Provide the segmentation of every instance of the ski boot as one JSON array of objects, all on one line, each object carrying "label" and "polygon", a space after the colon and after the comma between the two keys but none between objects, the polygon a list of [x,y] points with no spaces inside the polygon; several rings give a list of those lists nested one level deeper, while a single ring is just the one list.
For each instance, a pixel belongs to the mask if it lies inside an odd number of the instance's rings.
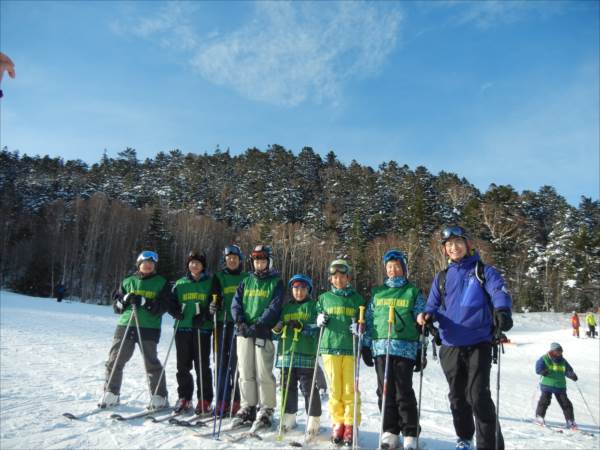
[{"label": "ski boot", "polygon": [[566,428],[573,431],[577,431],[578,429],[577,425],[576,424],[573,420],[567,420],[566,424]]},{"label": "ski boot", "polygon": [[210,402],[207,400],[203,400],[201,401],[199,400],[195,409],[195,414],[198,415],[210,415],[212,414],[212,410]]},{"label": "ski boot", "polygon": [[99,408],[107,408],[118,405],[120,400],[120,396],[109,391],[105,391],[103,395],[98,404]]},{"label": "ski boot", "polygon": [[181,398],[177,400],[177,401],[174,408],[174,413],[181,413],[188,410],[190,407],[190,400],[182,398]]},{"label": "ski boot", "polygon": [[458,438],[457,441],[455,449],[458,450],[472,450],[471,440]]},{"label": "ski boot", "polygon": [[343,441],[343,445],[347,447],[352,447],[353,443],[353,425],[344,425]]},{"label": "ski boot", "polygon": [[307,430],[308,438],[311,439],[315,438],[319,433],[320,425],[320,417],[318,416],[309,416],[307,424]]},{"label": "ski boot", "polygon": [[147,409],[152,410],[159,410],[168,407],[168,401],[167,397],[165,397],[158,395],[153,395],[147,408]]},{"label": "ski boot", "polygon": [[252,423],[256,418],[256,406],[246,406],[248,407],[241,408],[233,418],[230,424],[230,428],[233,429],[238,428],[244,425]]},{"label": "ski boot", "polygon": [[417,450],[417,441],[416,437],[410,436],[405,436],[403,441],[404,445],[404,450]]},{"label": "ski boot", "polygon": [[331,442],[335,444],[340,444],[343,440],[344,432],[346,427],[342,424],[334,424],[332,428]]},{"label": "ski boot", "polygon": [[274,408],[265,408],[260,409],[257,415],[256,419],[253,423],[250,431],[251,433],[261,429],[266,429],[271,428],[273,422]]},{"label": "ski boot", "polygon": [[291,431],[292,429],[296,428],[297,425],[296,420],[296,414],[294,413],[285,413],[282,420],[283,420],[283,430],[287,432],[287,431]]},{"label": "ski boot", "polygon": [[535,423],[541,426],[545,426],[545,421],[544,417],[537,415],[534,420]]},{"label": "ski boot", "polygon": [[395,450],[399,448],[399,436],[390,432],[383,432],[381,440],[381,445],[380,450]]}]

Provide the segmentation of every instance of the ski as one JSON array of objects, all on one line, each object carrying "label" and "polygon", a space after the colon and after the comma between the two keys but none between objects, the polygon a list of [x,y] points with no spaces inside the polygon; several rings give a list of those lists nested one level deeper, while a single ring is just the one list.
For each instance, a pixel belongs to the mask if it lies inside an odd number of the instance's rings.
[{"label": "ski", "polygon": [[591,437],[595,437],[595,434],[586,430],[584,430],[577,428],[574,429],[570,428],[571,429],[566,429],[567,433],[570,434],[572,433],[573,434],[579,433],[583,435]]},{"label": "ski", "polygon": [[231,434],[233,433],[222,433],[225,440],[230,443],[236,443],[245,439],[252,438],[261,441],[264,439],[255,431],[245,431],[238,433]]},{"label": "ski", "polygon": [[209,423],[211,423],[214,419],[213,415],[209,416],[205,414],[201,414],[199,415],[195,415],[188,419],[178,419],[174,417],[169,419],[169,423],[175,425],[187,427],[201,426],[205,426]]},{"label": "ski", "polygon": [[112,414],[110,417],[115,420],[120,421],[127,421],[148,416],[160,411],[167,409],[168,408],[158,408],[160,409],[146,410],[136,413],[130,415]]},{"label": "ski", "polygon": [[81,420],[87,417],[100,413],[104,411],[109,411],[111,407],[98,407],[96,408],[88,411],[77,415],[69,412],[66,412],[62,414],[65,417],[71,420]]},{"label": "ski", "polygon": [[172,411],[172,412],[166,415],[157,418],[152,415],[145,416],[147,417],[145,418],[153,423],[159,423],[167,421],[176,420],[177,420],[176,417],[181,416],[186,411],[177,411],[179,412]]}]

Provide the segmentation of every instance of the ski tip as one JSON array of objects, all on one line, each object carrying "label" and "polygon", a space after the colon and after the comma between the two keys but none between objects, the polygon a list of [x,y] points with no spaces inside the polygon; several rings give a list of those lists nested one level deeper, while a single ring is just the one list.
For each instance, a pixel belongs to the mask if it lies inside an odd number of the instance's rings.
[{"label": "ski tip", "polygon": [[110,416],[113,419],[119,421],[124,421],[125,419],[124,417],[118,414],[114,414]]},{"label": "ski tip", "polygon": [[74,414],[66,412],[67,413],[63,413],[62,415],[67,418],[71,420],[76,420],[77,418]]},{"label": "ski tip", "polygon": [[303,447],[302,443],[295,441],[291,441],[293,442],[290,442],[287,444],[293,447]]}]

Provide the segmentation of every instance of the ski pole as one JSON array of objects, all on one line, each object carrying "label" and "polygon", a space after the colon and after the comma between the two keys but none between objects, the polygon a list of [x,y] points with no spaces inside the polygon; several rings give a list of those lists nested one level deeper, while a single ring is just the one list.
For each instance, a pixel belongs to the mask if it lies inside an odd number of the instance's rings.
[{"label": "ski pole", "polygon": [[285,389],[283,392],[283,396],[281,410],[282,412],[280,417],[279,432],[277,439],[280,442],[283,438],[283,414],[285,414],[285,408],[287,404],[288,395],[291,376],[293,368],[293,363],[295,352],[296,347],[299,339],[298,336],[302,328],[294,328],[293,330],[294,334],[291,345],[291,354],[288,369],[287,380],[285,385]]},{"label": "ski pole", "polygon": [[359,381],[360,359],[363,333],[364,333],[364,322],[365,306],[359,306],[358,333],[358,342],[355,355],[355,371],[354,394],[353,421],[353,426],[352,449],[356,449],[358,434],[358,424],[357,425],[358,414]]},{"label": "ski pole", "polygon": [[[218,383],[217,372],[218,350],[218,341],[217,318],[217,312],[215,312],[213,316],[213,324],[214,322],[213,329],[213,373],[214,387],[213,392],[215,392],[215,395],[218,395]],[[217,294],[213,294],[212,297],[213,298],[212,302],[216,304],[217,300]]]},{"label": "ski pole", "polygon": [[[235,345],[235,340],[236,336],[234,331],[232,328],[232,337],[230,342],[227,368],[224,379],[223,383],[223,387],[222,402],[224,403],[227,396],[227,390],[229,386],[229,379],[231,372],[232,356],[236,350]],[[216,435],[216,439],[218,439],[220,435],[223,416],[224,412],[224,408],[221,408],[219,418],[219,425],[218,430]],[[229,392],[230,408],[230,417],[232,413],[233,400],[234,392]],[[226,321],[226,313],[224,319]],[[222,349],[222,354],[224,353]],[[237,370],[237,364],[236,367]]]},{"label": "ski pole", "polygon": [[[225,338],[227,329],[227,315],[226,310],[224,312],[222,333],[221,340],[220,348],[221,348],[219,361],[218,376],[216,384],[216,395],[214,415],[213,428],[213,438],[216,432],[217,412],[217,408],[219,408],[219,395],[221,391],[221,387],[223,384],[223,393],[221,397],[221,401],[220,406],[221,411],[219,415],[222,417],[222,411],[225,405],[224,396],[225,392],[224,387],[225,387],[223,381],[221,380],[223,373],[223,363]],[[216,313],[215,318],[216,320]]]},{"label": "ski pole", "polygon": [[388,332],[387,336],[385,357],[384,374],[383,386],[382,393],[382,398],[380,416],[380,423],[381,421],[378,445],[379,450],[381,448],[382,442],[384,413],[386,404],[388,381],[389,353],[391,338],[392,328],[394,321],[394,306],[389,304],[388,319]]},{"label": "ski pole", "polygon": [[[204,367],[202,359],[201,338],[200,326],[198,326],[197,331],[198,358],[199,358],[198,370],[200,381],[200,412],[196,415],[201,415],[204,410],[204,402],[203,379],[203,371]],[[196,315],[200,315],[200,304],[195,302]]]},{"label": "ski pole", "polygon": [[[170,341],[165,359],[162,365],[162,369],[157,383],[154,391],[153,395],[156,395],[166,369],[166,365],[175,339],[176,333],[180,323],[180,320],[176,320],[174,327],[173,335]],[[185,309],[185,304],[183,306]]]},{"label": "ski pole", "polygon": [[120,343],[116,358],[114,361],[112,369],[108,379],[103,390],[103,394],[105,394],[110,385],[111,382],[116,369],[117,364],[128,332],[131,326],[133,318],[133,314],[131,314],[126,327]]},{"label": "ski pole", "polygon": [[[494,347],[497,358],[497,369],[496,392],[496,419],[495,442],[495,449],[498,450],[499,448],[500,426],[499,409],[500,395],[501,354],[504,353],[503,340],[504,335],[500,335],[497,340]],[[499,346],[500,351],[497,350]]]},{"label": "ski pole", "polygon": [[139,323],[137,312],[137,306],[134,304],[132,304],[132,314],[134,318],[136,326],[137,335],[137,339],[140,350],[144,363],[144,364],[149,392],[151,396],[151,402],[150,406],[152,406],[152,394],[153,396],[151,385],[150,377],[144,352],[143,348],[142,339]]},{"label": "ski pole", "polygon": [[323,333],[324,327],[320,327],[319,335],[316,352],[314,369],[313,370],[313,375],[311,383],[311,387],[309,397],[308,407],[307,414],[307,425],[305,428],[305,430],[303,442],[303,446],[306,446],[308,434],[308,417],[310,413],[312,406],[316,381],[316,377],[318,368],[318,361],[321,341]]},{"label": "ski pole", "polygon": [[[231,395],[230,393],[231,404],[233,407],[233,405],[235,398],[235,394],[237,387],[238,389],[239,369],[239,358],[236,357],[236,367],[234,372],[233,381],[233,387]],[[231,406],[229,416],[230,420],[233,416],[233,409]],[[237,349],[236,347],[236,351],[237,353]],[[236,342],[237,344],[237,339]]]},{"label": "ski pole", "polygon": [[422,393],[423,375],[425,362],[427,343],[427,338],[429,330],[426,326],[422,326],[422,334],[420,338],[420,343],[421,345],[419,358],[421,363],[419,383],[418,405],[417,418],[417,427],[416,446],[417,450],[419,448],[420,426],[421,402],[422,398]]},{"label": "ski pole", "polygon": [[285,377],[285,370],[284,360],[285,348],[285,344],[287,337],[287,326],[284,325],[281,332],[281,337],[279,342],[281,345],[281,349],[279,357],[281,362],[281,369],[282,367],[280,382],[281,395],[280,416],[279,432],[276,440],[280,440],[281,430],[282,430],[284,413],[284,399],[285,395],[284,391]]},{"label": "ski pole", "polygon": [[587,402],[582,392],[579,387],[578,383],[576,381],[575,383],[576,387],[580,394],[583,400],[589,414],[591,416],[594,423],[596,427],[598,427],[598,423],[597,423],[595,418],[591,411]]}]

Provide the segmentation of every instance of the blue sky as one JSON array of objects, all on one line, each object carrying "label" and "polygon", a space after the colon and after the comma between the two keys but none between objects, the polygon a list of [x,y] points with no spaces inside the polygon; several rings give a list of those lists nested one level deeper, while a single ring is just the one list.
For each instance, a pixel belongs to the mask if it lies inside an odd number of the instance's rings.
[{"label": "blue sky", "polygon": [[422,164],[435,174],[442,170],[458,173],[485,191],[491,183],[511,185],[520,191],[551,184],[574,205],[584,195],[599,199],[600,108],[599,1],[543,1],[307,2],[36,2],[1,0],[0,47],[16,63],[17,79],[4,78],[0,128],[1,145],[23,153],[57,156],[95,163],[106,149],[111,157],[128,146],[136,149],[140,158],[153,157],[158,151],[211,152],[218,146],[237,154],[252,146],[264,149],[275,142],[297,152],[305,145],[324,155],[332,149],[345,164],[353,159],[373,167],[392,159],[414,168]]}]

